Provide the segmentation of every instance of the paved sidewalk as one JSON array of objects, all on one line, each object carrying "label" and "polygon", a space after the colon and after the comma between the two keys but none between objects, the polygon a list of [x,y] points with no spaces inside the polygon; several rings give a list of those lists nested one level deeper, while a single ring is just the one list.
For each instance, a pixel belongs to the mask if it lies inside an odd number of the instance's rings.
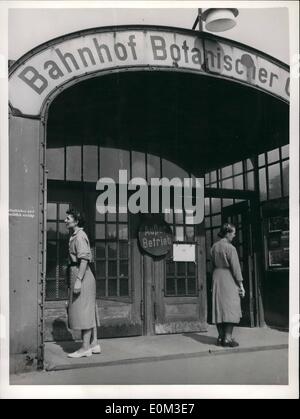
[{"label": "paved sidewalk", "polygon": [[268,328],[235,328],[234,333],[235,339],[239,342],[240,346],[236,348],[225,348],[216,346],[216,337],[217,335],[215,326],[209,326],[207,332],[175,334],[104,339],[100,341],[102,350],[102,354],[95,354],[91,357],[87,358],[73,359],[67,357],[67,353],[72,352],[80,347],[80,342],[47,342],[45,348],[45,369],[48,371],[105,366],[144,362],[148,362],[196,357],[214,355],[282,349],[288,348],[288,333]]}]

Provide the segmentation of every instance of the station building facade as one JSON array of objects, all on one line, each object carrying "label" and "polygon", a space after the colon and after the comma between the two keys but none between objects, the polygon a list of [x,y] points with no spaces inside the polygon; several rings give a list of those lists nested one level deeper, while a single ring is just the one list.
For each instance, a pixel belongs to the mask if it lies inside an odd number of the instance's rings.
[{"label": "station building facade", "polygon": [[[22,57],[10,67],[10,300],[11,312],[10,321],[11,355],[26,362],[28,354],[43,365],[45,342],[74,339],[80,337],[67,328],[66,303],[68,292],[65,275],[68,255],[68,235],[64,225],[66,210],[74,206],[84,211],[93,254],[97,288],[97,300],[101,321],[98,337],[108,337],[205,331],[211,319],[211,273],[210,248],[223,222],[230,221],[237,226],[236,244],[245,281],[246,297],[242,302],[243,326],[254,327],[267,325],[288,328],[289,277],[289,67],[253,48],[209,34],[169,27],[128,26],[123,27],[96,28],[60,37],[38,47]],[[173,211],[153,216],[122,211],[100,214],[96,206],[98,196],[97,183],[100,178],[111,178],[118,184],[119,170],[126,170],[129,178],[144,178],[148,188],[153,178],[201,179],[203,192],[203,221],[191,225],[189,213]],[[168,225],[173,244],[167,253],[153,254],[143,247],[139,239],[141,228],[145,223],[150,226]],[[186,248],[190,248],[189,258],[182,256]]]}]

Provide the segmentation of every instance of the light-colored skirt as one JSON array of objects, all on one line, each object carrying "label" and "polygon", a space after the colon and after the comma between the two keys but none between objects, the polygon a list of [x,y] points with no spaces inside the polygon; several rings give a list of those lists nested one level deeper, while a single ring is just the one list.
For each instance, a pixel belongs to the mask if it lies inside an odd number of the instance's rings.
[{"label": "light-colored skirt", "polygon": [[99,319],[98,310],[96,302],[96,282],[93,274],[89,266],[87,267],[81,286],[81,290],[79,294],[75,294],[73,291],[76,278],[78,271],[78,266],[71,266],[69,270],[70,280],[68,314],[68,325],[70,329],[78,330],[91,329],[100,324]]},{"label": "light-colored skirt", "polygon": [[240,299],[238,286],[233,277],[229,268],[215,268],[213,275],[212,305],[212,323],[239,323],[242,316]]}]

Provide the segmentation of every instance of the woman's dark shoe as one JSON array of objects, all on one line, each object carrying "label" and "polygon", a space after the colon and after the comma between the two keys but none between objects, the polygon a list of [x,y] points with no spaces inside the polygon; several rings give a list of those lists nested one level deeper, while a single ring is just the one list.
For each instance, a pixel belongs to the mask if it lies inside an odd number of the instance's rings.
[{"label": "woman's dark shoe", "polygon": [[240,344],[233,339],[229,340],[228,339],[224,339],[223,341],[223,345],[221,346],[226,347],[238,347],[239,345]]},{"label": "woman's dark shoe", "polygon": [[218,337],[217,339],[216,346],[222,346],[223,344],[223,338],[222,337]]}]

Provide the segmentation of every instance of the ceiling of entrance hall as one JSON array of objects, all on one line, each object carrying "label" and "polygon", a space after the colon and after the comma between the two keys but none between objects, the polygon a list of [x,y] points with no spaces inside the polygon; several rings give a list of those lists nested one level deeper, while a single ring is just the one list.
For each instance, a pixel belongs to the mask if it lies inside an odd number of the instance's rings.
[{"label": "ceiling of entrance hall", "polygon": [[47,142],[49,147],[84,144],[98,144],[102,146],[147,152],[160,155],[195,173],[204,171],[237,161],[288,142],[289,130],[289,108],[287,104],[264,93],[236,83],[215,78],[176,72],[161,72],[124,72],[87,80],[65,90],[53,102],[49,110]]}]

